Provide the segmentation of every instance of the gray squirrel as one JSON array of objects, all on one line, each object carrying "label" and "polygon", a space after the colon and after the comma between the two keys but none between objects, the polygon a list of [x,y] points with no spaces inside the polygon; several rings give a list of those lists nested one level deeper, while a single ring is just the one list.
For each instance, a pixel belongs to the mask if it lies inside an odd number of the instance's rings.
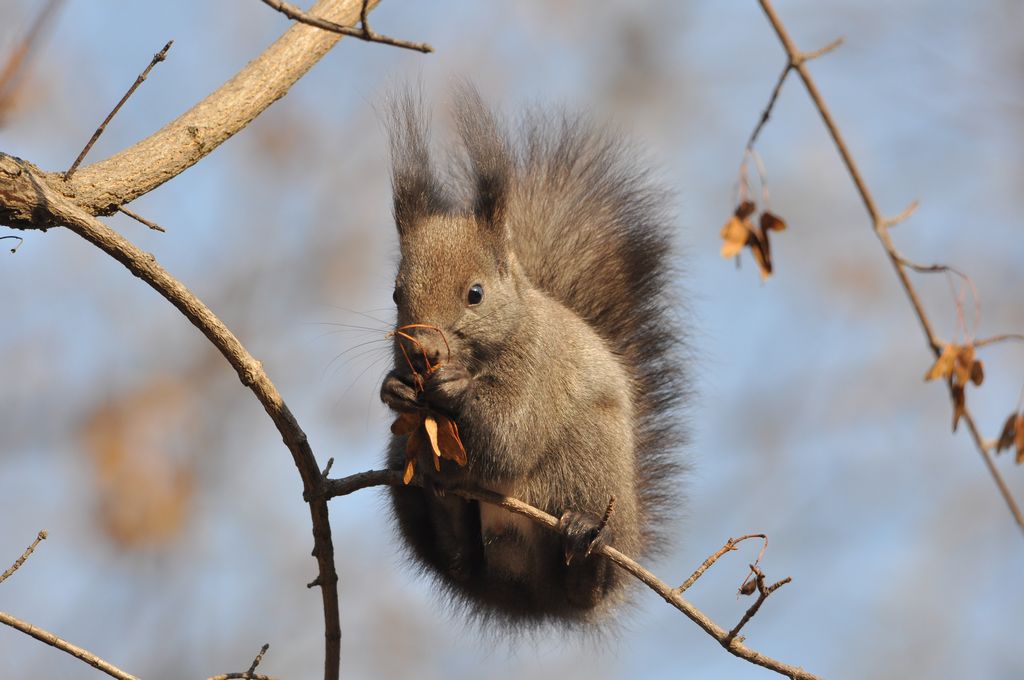
[{"label": "gray squirrel", "polygon": [[[627,142],[577,116],[536,112],[526,116],[515,140],[468,85],[456,93],[453,111],[461,144],[451,170],[440,175],[431,163],[429,131],[418,95],[407,92],[392,103],[389,121],[394,209],[401,255],[394,291],[397,315],[393,368],[382,382],[381,398],[394,412],[442,414],[455,422],[469,461],[464,467],[443,459],[437,473],[428,447],[418,463],[425,486],[392,486],[391,496],[398,529],[414,557],[452,596],[478,615],[520,625],[551,623],[583,625],[599,621],[626,598],[625,574],[591,549],[602,541],[639,560],[660,551],[680,493],[678,450],[686,437],[679,408],[688,389],[675,288],[667,194],[650,177]],[[520,499],[560,518],[562,536],[496,507],[444,493],[460,484],[476,485]],[[387,461],[390,469],[401,470],[407,462],[407,436],[393,435]],[[600,521],[614,495],[614,507],[603,529]]]}]

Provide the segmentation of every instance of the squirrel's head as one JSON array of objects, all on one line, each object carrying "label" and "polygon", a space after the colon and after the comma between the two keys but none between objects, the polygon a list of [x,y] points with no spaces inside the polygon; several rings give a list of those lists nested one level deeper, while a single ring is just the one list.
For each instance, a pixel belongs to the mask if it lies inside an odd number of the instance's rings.
[{"label": "squirrel's head", "polygon": [[[466,154],[460,168],[465,188],[453,192],[436,176],[429,159],[426,127],[416,102],[408,92],[393,110],[391,127],[394,215],[400,241],[401,261],[395,283],[394,299],[398,310],[398,327],[413,326],[409,331],[430,355],[443,361],[454,360],[471,369],[512,342],[522,314],[520,301],[526,280],[516,260],[507,225],[507,210],[515,165],[507,143],[490,113],[484,108],[474,92],[465,90],[455,114]],[[418,324],[439,329],[444,335],[444,342],[436,331],[417,327]],[[468,201],[454,202],[452,195],[465,195]]]}]

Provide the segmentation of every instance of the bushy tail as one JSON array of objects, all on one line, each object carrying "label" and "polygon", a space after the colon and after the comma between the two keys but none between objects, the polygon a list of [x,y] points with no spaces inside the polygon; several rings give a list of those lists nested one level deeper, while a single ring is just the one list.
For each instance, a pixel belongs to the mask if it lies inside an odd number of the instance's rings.
[{"label": "bushy tail", "polygon": [[525,116],[515,137],[508,135],[472,89],[463,88],[456,100],[456,114],[467,157],[462,169],[472,187],[486,180],[480,173],[495,173],[499,164],[511,179],[506,214],[515,253],[533,283],[586,320],[628,365],[635,382],[637,459],[643,517],[648,518],[646,544],[654,548],[660,541],[655,529],[665,526],[664,515],[677,507],[681,447],[686,435],[680,406],[688,392],[688,380],[684,371],[685,345],[679,319],[685,316],[678,294],[669,193],[653,180],[634,148],[613,132],[601,129],[581,116],[533,112]]}]

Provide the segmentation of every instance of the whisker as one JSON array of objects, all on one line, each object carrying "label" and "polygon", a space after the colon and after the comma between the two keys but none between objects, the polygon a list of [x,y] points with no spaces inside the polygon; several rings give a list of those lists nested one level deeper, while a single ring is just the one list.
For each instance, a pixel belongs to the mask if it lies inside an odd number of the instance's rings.
[{"label": "whisker", "polygon": [[[361,316],[385,327],[389,328],[394,324],[390,321],[386,321],[375,317],[367,313],[338,305],[328,304],[325,306],[327,306],[340,311]],[[378,310],[370,310],[374,312]]]},{"label": "whisker", "polygon": [[[373,353],[372,352],[389,349],[385,346],[372,346],[378,341],[374,340],[357,344],[345,350],[333,357],[329,363],[324,367],[324,376],[326,377],[332,366],[346,355],[357,350],[362,350],[354,354],[352,354],[335,367],[335,374],[343,369],[350,362]],[[370,349],[365,349],[368,345]]]}]

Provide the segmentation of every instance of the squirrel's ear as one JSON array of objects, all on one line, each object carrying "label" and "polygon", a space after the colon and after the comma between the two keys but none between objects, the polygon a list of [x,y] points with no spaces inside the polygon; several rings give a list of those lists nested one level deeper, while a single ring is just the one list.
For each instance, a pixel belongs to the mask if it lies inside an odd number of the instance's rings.
[{"label": "squirrel's ear", "polygon": [[406,233],[425,217],[449,211],[449,201],[434,172],[429,153],[428,126],[423,110],[421,94],[408,88],[391,95],[388,105],[387,127],[390,136],[394,217],[400,235]]},{"label": "squirrel's ear", "polygon": [[473,210],[478,219],[496,232],[505,232],[505,219],[514,168],[514,164],[509,142],[494,116],[484,105],[478,92],[466,83],[456,90],[455,103],[456,122],[466,153],[463,171],[470,182],[473,193]]}]

